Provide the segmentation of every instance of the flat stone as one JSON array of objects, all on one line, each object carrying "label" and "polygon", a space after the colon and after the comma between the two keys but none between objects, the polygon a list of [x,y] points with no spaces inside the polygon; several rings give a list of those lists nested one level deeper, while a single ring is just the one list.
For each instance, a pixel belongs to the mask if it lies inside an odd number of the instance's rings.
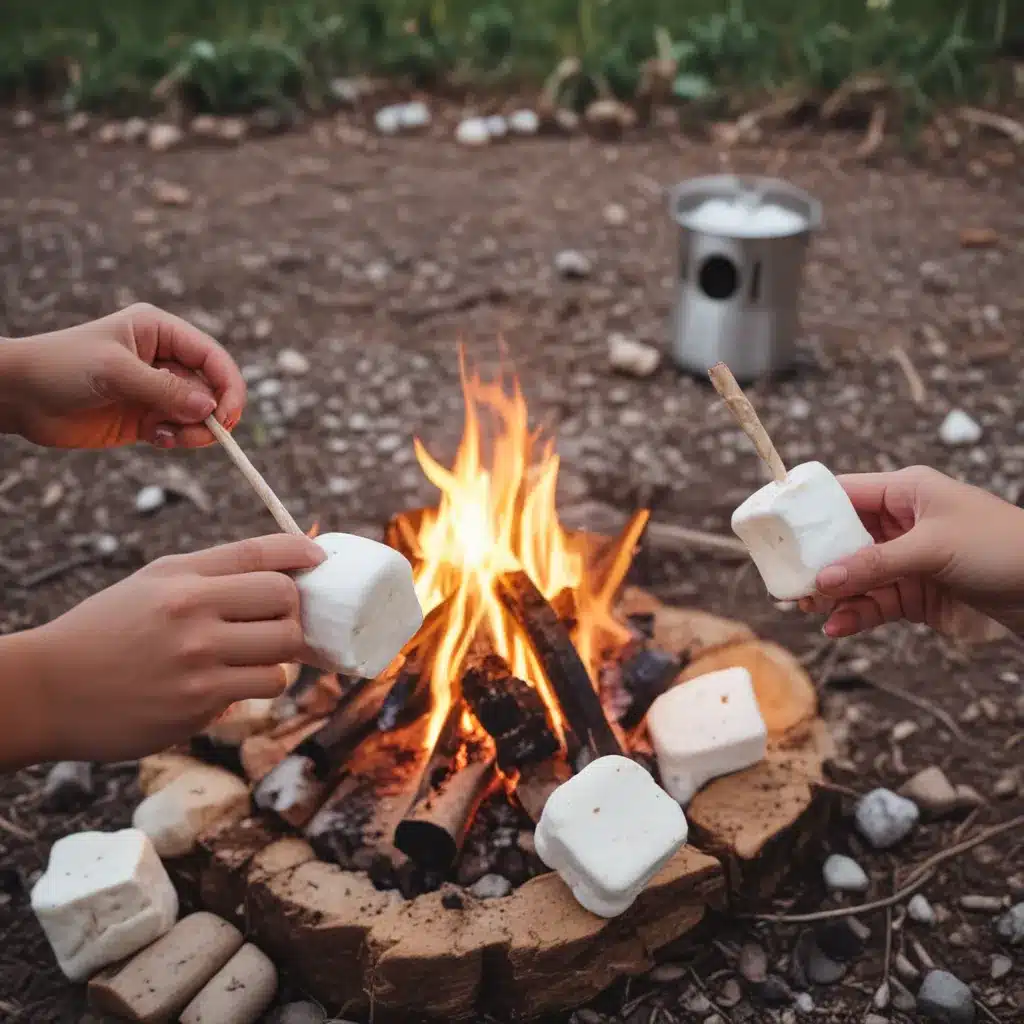
[{"label": "flat stone", "polygon": [[918,993],[917,1006],[920,1013],[925,1019],[937,1021],[943,1024],[974,1024],[976,1013],[974,998],[968,986],[948,972],[940,970],[932,970],[925,978]]},{"label": "flat stone", "polygon": [[469,888],[469,892],[478,899],[492,899],[505,897],[511,892],[512,888],[511,882],[506,878],[500,875],[491,873],[484,875]]},{"label": "flat stone", "polygon": [[992,956],[990,964],[990,977],[995,981],[999,981],[1011,972],[1014,963],[1010,957],[1001,954],[997,954]]},{"label": "flat stone", "polygon": [[879,788],[870,792],[859,801],[855,813],[855,823],[862,836],[876,849],[886,849],[895,845],[908,835],[919,819],[919,810],[912,801],[883,788]]},{"label": "flat stone", "polygon": [[972,417],[962,410],[955,409],[950,411],[940,426],[939,431],[940,440],[947,446],[954,447],[975,444],[982,438],[982,428]]},{"label": "flat stone", "polygon": [[939,767],[932,766],[917,773],[901,787],[900,794],[911,800],[922,810],[933,817],[940,817],[957,808],[959,801],[956,790]]},{"label": "flat stone", "polygon": [[651,981],[661,984],[665,984],[674,982],[686,975],[688,969],[678,964],[667,963],[658,965],[649,972],[648,977]]},{"label": "flat stone", "polygon": [[763,947],[755,943],[746,943],[741,948],[738,960],[738,970],[741,976],[747,981],[755,984],[764,982],[767,977],[767,969],[768,965],[766,952]]},{"label": "flat stone", "polygon": [[805,930],[798,939],[795,951],[795,960],[807,980],[813,984],[830,985],[840,980],[846,972],[846,966],[825,955],[819,947],[813,932]]},{"label": "flat stone", "polygon": [[1016,946],[1024,942],[1024,903],[1018,903],[999,918],[996,924],[996,931],[1000,938],[1006,941],[1012,946]]},{"label": "flat stone", "polygon": [[833,854],[828,857],[823,867],[823,875],[826,885],[831,889],[844,892],[864,892],[868,889],[870,881],[867,875],[858,863],[851,858],[840,854]]},{"label": "flat stone", "polygon": [[928,926],[934,925],[936,920],[935,912],[928,900],[922,894],[918,893],[911,898],[907,905],[907,912],[911,919],[917,923]]},{"label": "flat stone", "polygon": [[1003,901],[996,897],[974,894],[966,894],[960,897],[960,906],[965,910],[982,913],[996,914],[1003,909]]}]

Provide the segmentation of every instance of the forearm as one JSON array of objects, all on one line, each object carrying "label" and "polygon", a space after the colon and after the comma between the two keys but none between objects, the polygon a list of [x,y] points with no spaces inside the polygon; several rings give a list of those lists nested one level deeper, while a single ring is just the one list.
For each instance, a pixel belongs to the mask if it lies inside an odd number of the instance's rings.
[{"label": "forearm", "polygon": [[52,743],[51,715],[60,713],[58,708],[49,707],[45,694],[45,681],[43,677],[43,653],[45,641],[37,629],[0,637],[0,771],[11,771],[42,761],[54,759],[57,755]]},{"label": "forearm", "polygon": [[21,432],[26,391],[29,380],[29,345],[26,339],[11,339],[0,337],[0,433],[12,434]]}]

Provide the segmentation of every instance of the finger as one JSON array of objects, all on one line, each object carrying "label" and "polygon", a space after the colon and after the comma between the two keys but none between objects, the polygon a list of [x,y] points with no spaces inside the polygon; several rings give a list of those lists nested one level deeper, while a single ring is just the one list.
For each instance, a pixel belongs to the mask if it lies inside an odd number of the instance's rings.
[{"label": "finger", "polygon": [[837,476],[837,480],[846,492],[856,510],[863,514],[880,514],[885,508],[887,490],[893,487],[895,474],[887,472],[872,472],[874,473],[842,474]]},{"label": "finger", "polygon": [[229,429],[235,426],[241,417],[245,402],[246,388],[240,370],[227,351],[211,337],[181,318],[146,304],[129,309],[130,325],[134,340],[140,351],[153,352],[152,359],[176,363],[186,369],[199,372],[211,386],[217,399],[216,413],[219,421]]},{"label": "finger", "polygon": [[825,635],[835,639],[851,636],[880,625],[884,622],[879,605],[868,597],[859,597],[841,601],[826,621],[823,628]]},{"label": "finger", "polygon": [[287,618],[298,619],[300,605],[298,591],[293,579],[281,572],[264,571],[219,577],[211,581],[209,593],[210,606],[225,622],[260,622]]},{"label": "finger", "polygon": [[800,610],[808,614],[825,615],[829,614],[835,605],[835,600],[817,594],[801,599],[799,603]]},{"label": "finger", "polygon": [[171,564],[177,568],[207,576],[226,576],[246,573],[289,572],[312,568],[321,563],[326,556],[322,548],[309,538],[282,533],[256,538],[251,538],[175,557]]},{"label": "finger", "polygon": [[297,620],[291,618],[268,621],[228,623],[223,625],[215,641],[217,651],[224,664],[235,667],[252,667],[279,664],[294,660],[305,650],[305,643],[300,625]]},{"label": "finger", "polygon": [[[193,424],[185,424],[167,421],[158,410],[149,410],[141,417],[139,428],[139,438],[165,450],[177,448],[197,448],[215,444],[215,439],[207,427],[201,422]],[[216,400],[216,396],[208,383],[198,374],[172,362],[158,360],[153,363],[155,369],[164,370],[185,381]]]},{"label": "finger", "polygon": [[259,666],[222,668],[205,681],[209,697],[202,724],[195,732],[217,720],[234,703],[240,700],[277,697],[287,689],[286,675],[281,665],[272,664]]},{"label": "finger", "polygon": [[111,352],[100,361],[93,371],[92,384],[97,393],[111,400],[144,409],[142,420],[152,418],[155,422],[166,420],[183,423],[200,422],[217,408],[216,400],[193,381],[184,379],[166,370],[151,366],[129,350],[118,346],[111,346]]},{"label": "finger", "polygon": [[940,541],[926,525],[917,525],[905,534],[885,543],[871,545],[824,569],[818,574],[816,582],[820,593],[835,598],[852,597],[894,583],[902,577],[914,575],[930,575],[938,572],[948,560]]}]

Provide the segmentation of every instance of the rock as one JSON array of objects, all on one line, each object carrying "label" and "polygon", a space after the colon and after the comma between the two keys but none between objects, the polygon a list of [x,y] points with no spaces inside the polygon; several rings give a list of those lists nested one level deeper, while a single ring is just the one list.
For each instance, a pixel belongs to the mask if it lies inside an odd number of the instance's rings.
[{"label": "rock", "polygon": [[893,846],[907,836],[919,819],[919,810],[913,802],[884,788],[879,788],[870,792],[859,801],[855,813],[855,824],[862,836],[876,849],[886,849]]},{"label": "rock", "polygon": [[538,132],[540,123],[538,115],[534,111],[527,109],[514,111],[507,119],[508,127],[513,134],[524,136],[534,135]]},{"label": "rock", "polygon": [[421,101],[414,101],[403,105],[401,112],[401,127],[407,130],[414,130],[427,127],[431,122],[431,112],[425,103]]},{"label": "rock", "polygon": [[569,279],[582,279],[588,277],[592,270],[591,261],[582,253],[577,250],[567,249],[558,252],[555,257],[555,268],[562,277]]},{"label": "rock", "polygon": [[118,122],[108,122],[101,126],[97,134],[97,139],[102,143],[108,145],[123,141],[123,126]]},{"label": "rock", "polygon": [[999,918],[996,924],[996,931],[999,937],[1008,942],[1012,947],[1024,943],[1024,903],[1018,903]]},{"label": "rock", "polygon": [[93,541],[93,550],[98,557],[103,558],[110,558],[120,550],[120,541],[118,537],[112,534],[98,534]]},{"label": "rock", "polygon": [[457,127],[455,134],[456,141],[463,146],[472,147],[482,147],[490,143],[491,136],[486,119],[481,117],[470,117],[461,121]]},{"label": "rock", "polygon": [[88,127],[90,122],[89,114],[79,111],[72,115],[68,120],[66,126],[69,133],[78,135],[83,134]]},{"label": "rock", "polygon": [[294,349],[288,348],[281,350],[278,354],[276,362],[279,370],[284,373],[291,376],[302,376],[310,371],[310,361],[304,354]]},{"label": "rock", "polygon": [[940,440],[948,446],[959,446],[975,444],[982,438],[982,427],[963,410],[955,409],[950,411],[940,426],[939,431]]},{"label": "rock", "polygon": [[202,989],[180,1015],[180,1024],[254,1024],[271,1004],[277,991],[278,977],[276,968],[267,956],[253,944],[247,943],[241,948]]},{"label": "rock", "polygon": [[997,780],[993,787],[993,796],[997,799],[1010,799],[1017,795],[1018,789],[1018,781],[1016,775],[1013,771],[1007,771]]},{"label": "rock", "polygon": [[216,135],[220,140],[231,143],[236,143],[244,139],[248,132],[248,125],[242,118],[234,117],[227,117],[219,120]]},{"label": "rock", "polygon": [[244,818],[250,811],[250,791],[245,781],[224,769],[198,763],[184,772],[167,785],[148,796],[136,807],[132,820],[133,826],[148,835],[161,858],[183,857],[195,848],[199,834],[216,824],[232,824]]},{"label": "rock", "polygon": [[192,200],[191,192],[184,186],[174,183],[161,180],[156,180],[151,186],[150,192],[156,202],[169,206],[185,206]]},{"label": "rock", "polygon": [[83,805],[93,796],[92,766],[90,762],[67,761],[57,763],[51,768],[43,785],[43,804],[49,809],[65,811]]},{"label": "rock", "polygon": [[655,983],[666,984],[677,981],[687,974],[687,968],[678,964],[667,963],[658,965],[648,973],[648,978]]},{"label": "rock", "polygon": [[807,930],[802,933],[797,942],[794,953],[794,959],[806,980],[814,984],[829,985],[841,980],[846,971],[845,965],[825,955],[819,947],[813,932]]},{"label": "rock", "polygon": [[737,968],[741,976],[747,981],[753,984],[758,984],[766,981],[768,965],[767,955],[763,947],[755,943],[745,943],[740,950]]},{"label": "rock", "polygon": [[408,103],[399,104],[383,107],[375,113],[375,124],[379,133],[387,135],[394,135],[406,130],[413,130],[425,127],[430,124],[431,118],[429,109],[421,100]]},{"label": "rock", "polygon": [[638,378],[647,378],[656,372],[661,360],[661,352],[652,346],[637,341],[619,332],[613,332],[608,339],[608,351],[609,363],[614,371]]},{"label": "rock", "polygon": [[202,138],[212,138],[216,136],[217,132],[217,118],[208,114],[202,114],[193,117],[189,125],[191,133]]},{"label": "rock", "polygon": [[22,129],[26,129],[34,126],[36,119],[34,114],[31,110],[25,109],[19,109],[14,113],[13,122],[16,128]]},{"label": "rock", "polygon": [[907,905],[907,912],[911,919],[917,923],[927,926],[934,925],[936,920],[935,912],[928,900],[922,894],[918,893],[911,898]]},{"label": "rock", "polygon": [[500,875],[491,873],[484,875],[469,887],[469,892],[478,899],[490,899],[506,897],[512,890],[512,886],[509,880]]},{"label": "rock", "polygon": [[140,117],[133,117],[127,119],[123,124],[121,130],[122,136],[126,142],[133,143],[137,143],[146,138],[149,132],[149,125],[147,121]]},{"label": "rock", "polygon": [[174,888],[148,837],[136,829],[128,829],[110,833],[92,832],[73,833],[57,841],[51,849],[47,868],[32,888],[31,905],[65,975],[72,981],[83,981],[99,969],[130,956],[165,934],[173,926],[178,910],[178,898]]},{"label": "rock", "polygon": [[89,1006],[95,1010],[131,1020],[151,1022],[177,1020],[182,1011],[243,946],[243,935],[233,925],[208,912],[196,912],[182,919],[165,935],[120,968],[94,977],[88,987]]},{"label": "rock", "polygon": [[597,134],[606,137],[613,137],[633,127],[636,122],[636,114],[634,110],[620,101],[612,98],[602,98],[594,101],[585,109],[584,120],[588,127]]},{"label": "rock", "polygon": [[148,127],[147,136],[147,143],[150,149],[156,152],[164,152],[179,145],[184,137],[183,131],[175,125],[164,123],[156,123]]},{"label": "rock", "polygon": [[827,858],[823,868],[823,874],[826,885],[831,889],[844,892],[864,892],[868,889],[870,882],[867,875],[858,863],[851,858],[843,855],[833,854]]},{"label": "rock", "polygon": [[742,990],[738,982],[733,978],[729,978],[723,983],[718,995],[718,1001],[721,1006],[725,1008],[730,1009],[738,1004],[742,998]]},{"label": "rock", "polygon": [[280,396],[283,390],[283,385],[281,381],[276,378],[269,377],[259,381],[255,390],[257,397],[264,400],[271,400]]},{"label": "rock", "polygon": [[892,741],[895,743],[902,743],[916,733],[919,727],[913,720],[905,720],[896,724],[893,728],[891,734]]},{"label": "rock", "polygon": [[911,983],[917,983],[920,979],[920,973],[911,961],[902,953],[896,953],[893,959],[893,966],[896,973],[904,982]]},{"label": "rock", "polygon": [[984,797],[972,786],[965,784],[960,784],[955,787],[958,808],[963,809],[971,809],[984,805],[985,801]]},{"label": "rock", "polygon": [[[293,1002],[278,1008],[269,1016],[267,1024],[325,1024],[326,1015],[322,1008],[312,1002]],[[347,1022],[335,1019],[332,1024],[347,1024]]]},{"label": "rock", "polygon": [[960,897],[960,906],[965,910],[974,912],[995,914],[1003,909],[1003,904],[1000,898],[975,894],[965,894]]},{"label": "rock", "polygon": [[166,502],[166,493],[162,487],[155,485],[149,485],[141,489],[137,494],[135,500],[135,507],[137,512],[144,515],[151,514],[161,508]]},{"label": "rock", "polygon": [[990,968],[990,976],[992,980],[996,981],[1000,980],[1010,973],[1013,967],[1013,960],[1009,957],[1001,954],[997,954],[991,957]]},{"label": "rock", "polygon": [[940,817],[957,808],[959,802],[956,791],[940,768],[932,766],[917,773],[901,787],[900,793],[912,801],[921,809],[933,817]]},{"label": "rock", "polygon": [[933,969],[925,978],[917,995],[917,1006],[920,1013],[925,1019],[942,1022],[942,1024],[973,1024],[975,1017],[975,1005],[973,996],[969,988],[961,981],[949,972]]},{"label": "rock", "polygon": [[391,105],[379,109],[375,115],[375,124],[378,132],[384,135],[396,135],[402,128],[402,105]]},{"label": "rock", "polygon": [[620,227],[625,225],[628,220],[628,211],[624,205],[617,203],[611,203],[604,206],[603,216],[605,223],[612,227]]},{"label": "rock", "polygon": [[989,248],[998,244],[999,236],[994,229],[986,227],[968,227],[961,230],[960,235],[960,243],[963,248],[973,249],[982,248]]},{"label": "rock", "polygon": [[916,999],[909,989],[899,980],[895,978],[890,978],[890,986],[892,998],[892,1004],[893,1008],[907,1014],[916,1010]]}]

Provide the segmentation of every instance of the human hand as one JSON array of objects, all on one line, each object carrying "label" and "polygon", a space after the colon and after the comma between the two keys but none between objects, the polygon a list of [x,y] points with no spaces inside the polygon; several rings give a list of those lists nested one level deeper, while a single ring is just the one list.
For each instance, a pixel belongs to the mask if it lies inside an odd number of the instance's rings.
[{"label": "human hand", "polygon": [[277,696],[286,686],[282,663],[309,660],[300,622],[298,590],[288,572],[312,568],[324,559],[324,553],[311,539],[279,534],[159,559],[35,631],[21,677],[10,683],[32,690],[35,699],[24,718],[38,723],[42,736],[28,756],[33,760],[119,760],[155,752],[195,734],[236,700]]},{"label": "human hand", "polygon": [[971,610],[1024,634],[1024,510],[982,490],[957,481],[927,467],[911,467],[896,472],[847,475],[838,478],[876,543],[821,571],[817,578],[819,595],[801,602],[802,609],[829,611],[824,630],[831,637],[846,637],[899,619],[926,623],[940,632],[959,636]]},{"label": "human hand", "polygon": [[145,441],[162,448],[197,447],[211,444],[215,440],[202,421],[213,412],[229,430],[239,422],[245,400],[245,386],[235,362],[215,340],[183,320],[148,304],[137,304],[101,319],[54,333],[0,343],[6,401],[17,432],[36,444],[62,448],[107,448]]}]

